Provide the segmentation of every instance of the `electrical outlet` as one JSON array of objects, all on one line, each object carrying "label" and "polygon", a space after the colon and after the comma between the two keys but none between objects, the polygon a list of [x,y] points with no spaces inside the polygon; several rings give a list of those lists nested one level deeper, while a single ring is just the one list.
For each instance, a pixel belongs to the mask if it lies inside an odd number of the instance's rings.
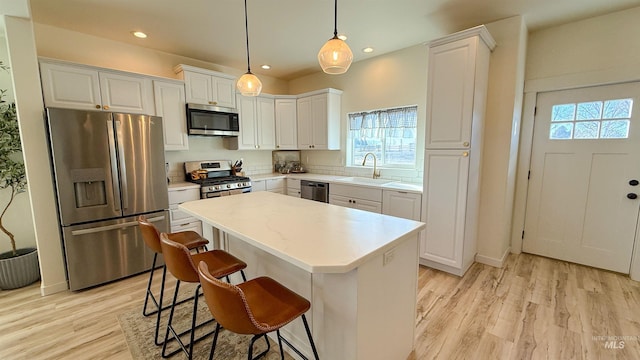
[{"label": "electrical outlet", "polygon": [[395,253],[395,249],[392,249],[383,254],[383,266],[384,266],[388,264],[393,260]]}]

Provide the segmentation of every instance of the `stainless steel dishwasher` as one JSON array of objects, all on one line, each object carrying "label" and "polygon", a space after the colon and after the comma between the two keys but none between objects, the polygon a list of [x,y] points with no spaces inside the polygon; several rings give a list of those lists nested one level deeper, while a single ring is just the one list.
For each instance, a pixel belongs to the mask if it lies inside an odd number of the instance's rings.
[{"label": "stainless steel dishwasher", "polygon": [[327,203],[329,198],[329,183],[317,182],[313,181],[301,180],[301,198]]}]

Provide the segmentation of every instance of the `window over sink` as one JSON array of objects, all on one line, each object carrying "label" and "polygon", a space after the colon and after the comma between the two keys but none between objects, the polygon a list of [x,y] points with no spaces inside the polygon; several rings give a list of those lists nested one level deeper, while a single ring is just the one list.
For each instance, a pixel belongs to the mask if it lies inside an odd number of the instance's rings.
[{"label": "window over sink", "polygon": [[349,126],[347,145],[347,164],[357,166],[362,164],[365,154],[370,152],[376,155],[378,167],[414,168],[416,161],[417,124],[417,105],[350,113],[348,114]]}]

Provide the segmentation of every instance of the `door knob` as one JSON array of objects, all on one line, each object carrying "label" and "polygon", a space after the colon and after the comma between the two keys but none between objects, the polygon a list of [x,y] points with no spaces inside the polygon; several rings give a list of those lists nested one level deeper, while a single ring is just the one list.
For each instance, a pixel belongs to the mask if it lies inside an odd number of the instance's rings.
[{"label": "door knob", "polygon": [[628,193],[627,196],[628,199],[637,199],[638,195],[634,193]]},{"label": "door knob", "polygon": [[634,180],[630,180],[629,182],[629,185],[634,186],[636,186],[640,184],[638,180],[632,179]]}]

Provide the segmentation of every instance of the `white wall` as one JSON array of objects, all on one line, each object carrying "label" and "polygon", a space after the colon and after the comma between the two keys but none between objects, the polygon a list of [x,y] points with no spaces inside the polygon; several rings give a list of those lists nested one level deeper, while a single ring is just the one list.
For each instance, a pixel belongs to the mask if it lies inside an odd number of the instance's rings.
[{"label": "white wall", "polygon": [[509,253],[511,238],[511,220],[515,187],[517,158],[519,142],[527,36],[527,30],[523,17],[517,16],[485,25],[496,41],[497,45],[491,56],[488,91],[485,117],[479,222],[478,235],[478,253],[476,260],[490,265],[501,266]]},{"label": "white wall", "polygon": [[[17,194],[3,218],[3,224],[15,237],[16,244],[17,248],[36,247],[35,236],[31,213],[31,206],[28,192]],[[0,89],[7,90],[4,100],[11,103],[15,99],[14,95],[11,71],[0,71]],[[0,34],[0,59],[5,65],[9,66],[9,55],[4,34]],[[10,200],[11,189],[0,190],[0,212]],[[0,233],[0,253],[11,250],[11,246],[8,238],[2,233]]]},{"label": "white wall", "polygon": [[[572,75],[583,78],[587,78],[592,74],[618,69],[625,70],[640,67],[640,44],[638,40],[640,36],[640,7],[630,9],[533,32],[530,35],[527,55],[526,76],[527,82],[548,78],[566,77]],[[632,71],[626,74],[638,74]]]},{"label": "white wall", "polygon": [[[41,273],[41,291],[43,295],[65,290],[67,286],[57,219],[50,167],[48,157],[47,143],[43,118],[43,102],[37,60],[33,27],[30,19],[13,17],[4,15],[8,51],[13,75],[16,102],[27,175],[28,187],[31,198],[33,222],[38,250]],[[27,0],[20,0],[28,5]]]}]

